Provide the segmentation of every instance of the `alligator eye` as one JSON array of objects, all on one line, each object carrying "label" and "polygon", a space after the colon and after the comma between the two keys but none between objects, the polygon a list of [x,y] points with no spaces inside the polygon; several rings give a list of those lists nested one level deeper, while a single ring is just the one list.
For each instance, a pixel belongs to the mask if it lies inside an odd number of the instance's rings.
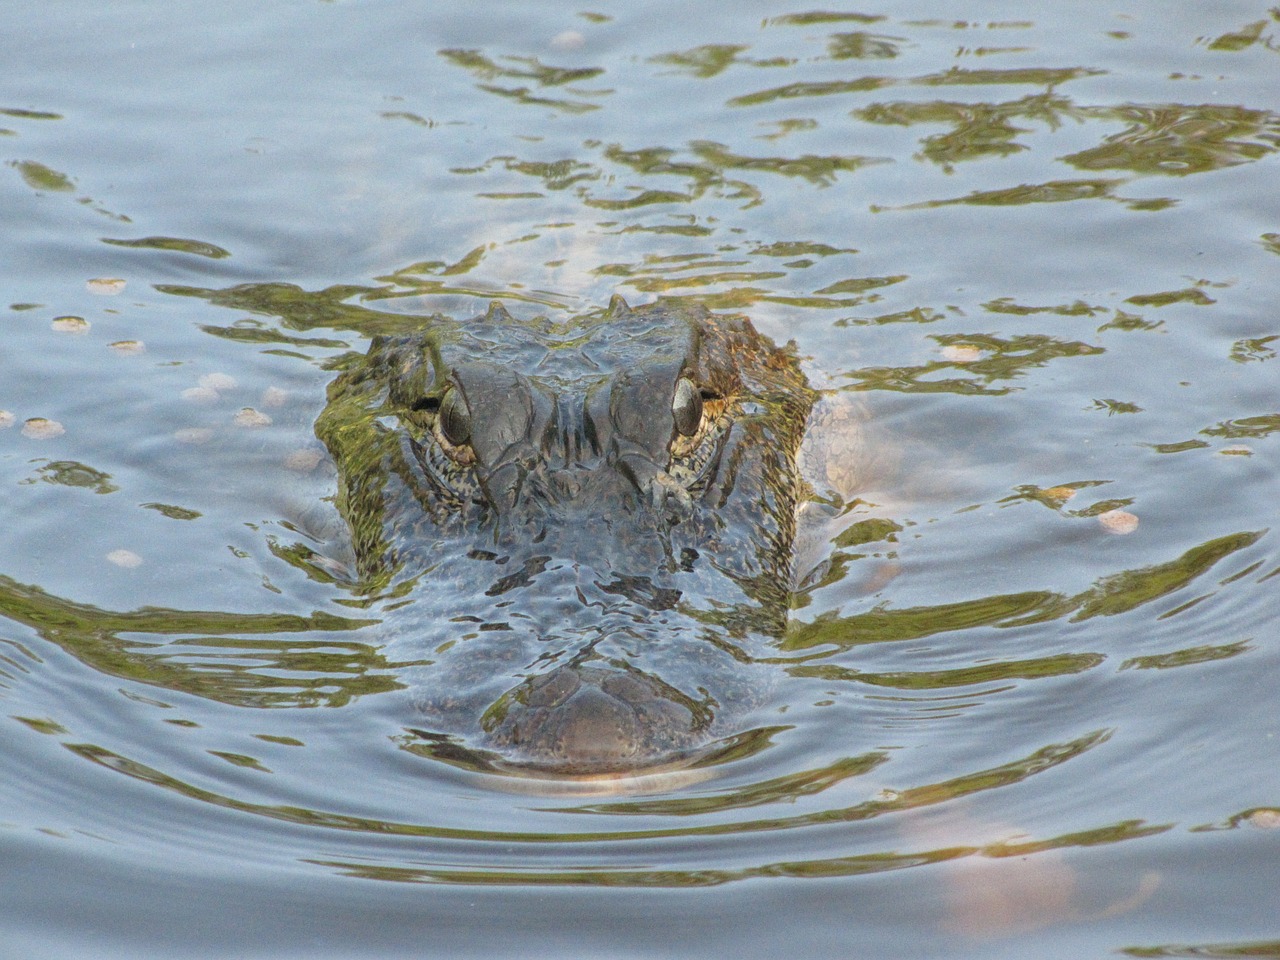
[{"label": "alligator eye", "polygon": [[697,431],[701,423],[703,411],[703,400],[700,390],[687,378],[682,378],[677,382],[672,408],[676,428],[683,436],[693,436]]},{"label": "alligator eye", "polygon": [[469,442],[471,435],[471,415],[464,400],[457,389],[450,389],[441,402],[439,412],[439,428],[443,436],[448,442],[457,446],[463,446]]}]

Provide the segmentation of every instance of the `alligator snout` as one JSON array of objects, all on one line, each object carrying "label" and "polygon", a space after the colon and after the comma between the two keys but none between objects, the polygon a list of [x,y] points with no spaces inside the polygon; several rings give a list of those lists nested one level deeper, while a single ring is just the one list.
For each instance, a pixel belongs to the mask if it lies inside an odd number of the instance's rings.
[{"label": "alligator snout", "polygon": [[567,664],[528,680],[501,698],[486,714],[483,724],[490,745],[524,769],[562,775],[581,775],[629,772],[673,761],[703,740],[711,718],[707,706],[691,699],[656,678],[624,665]]}]

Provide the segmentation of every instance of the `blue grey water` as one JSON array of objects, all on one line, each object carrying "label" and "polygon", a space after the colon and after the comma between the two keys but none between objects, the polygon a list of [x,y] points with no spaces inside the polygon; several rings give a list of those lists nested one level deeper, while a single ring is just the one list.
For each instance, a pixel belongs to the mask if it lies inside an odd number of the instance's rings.
[{"label": "blue grey water", "polygon": [[[1280,492],[1280,11],[1248,0],[796,6],[776,1],[597,3],[114,2],[7,0],[0,12],[0,956],[20,958],[777,957],[1272,956],[1280,947],[1280,547],[1274,527]],[[589,793],[475,773],[406,750],[373,620],[323,568],[298,561],[337,484],[312,430],[337,359],[369,344],[343,308],[470,317],[498,298],[517,316],[569,317],[603,306],[615,292],[638,304],[665,294],[744,314],[776,341],[794,340],[812,384],[871,417],[876,470],[847,508],[859,521],[826,549],[825,577],[801,597],[779,650],[767,748],[699,777]]]}]

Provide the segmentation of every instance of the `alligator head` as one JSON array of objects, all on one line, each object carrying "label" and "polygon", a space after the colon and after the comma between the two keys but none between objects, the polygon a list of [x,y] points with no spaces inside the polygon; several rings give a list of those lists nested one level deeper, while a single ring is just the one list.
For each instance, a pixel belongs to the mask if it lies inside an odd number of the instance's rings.
[{"label": "alligator head", "polygon": [[339,506],[349,525],[365,590],[384,598],[386,652],[411,690],[416,714],[413,733],[432,755],[489,768],[563,775],[632,772],[691,757],[733,739],[735,724],[760,701],[772,669],[760,663],[786,626],[798,486],[794,459],[813,396],[792,356],[757,334],[748,321],[662,301],[633,310],[616,297],[607,312],[568,323],[516,320],[499,305],[465,323],[434,316],[412,335],[379,338],[336,379],[316,430],[339,466]]}]

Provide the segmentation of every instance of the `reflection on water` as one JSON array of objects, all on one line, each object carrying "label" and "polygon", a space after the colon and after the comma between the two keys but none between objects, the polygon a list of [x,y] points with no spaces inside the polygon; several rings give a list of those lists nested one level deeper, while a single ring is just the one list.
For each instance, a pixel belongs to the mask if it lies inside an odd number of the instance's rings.
[{"label": "reflection on water", "polygon": [[[145,607],[136,611],[114,612],[50,595],[39,588],[0,576],[0,609],[8,619],[28,626],[96,670],[112,676],[194,694],[220,702],[252,707],[341,705],[362,694],[384,692],[401,686],[374,645],[326,637],[376,623],[317,612],[310,617],[169,610]],[[275,639],[290,634],[307,634],[302,639]]]},{"label": "reflection on water", "polygon": [[[310,936],[341,956],[466,955],[560,955],[569,932],[581,952],[724,955],[993,955],[1258,956],[1274,952],[1275,688],[1276,262],[1280,226],[1269,206],[1280,128],[1272,94],[1280,29],[1274,13],[1235,0],[1224,5],[1060,6],[1031,10],[791,10],[764,3],[570,11],[544,4],[499,4],[485,14],[410,5],[139,10],[74,3],[53,20],[20,1],[0,11],[14,68],[0,98],[6,313],[0,362],[0,764],[0,834],[13,862],[0,928],[15,951],[47,956],[290,955]],[[342,497],[359,456],[388,453],[375,397],[350,448],[332,443],[332,384],[351,382],[375,337],[405,337],[504,302],[517,322],[568,332],[613,297],[743,313],[798,366],[811,396],[795,537],[726,537],[689,567],[733,556],[783,556],[741,594],[691,591],[689,569],[589,577],[524,544],[499,572],[408,525],[370,539],[412,560],[378,566]],[[524,717],[576,697],[589,701],[564,734],[594,739],[619,702],[686,713],[700,750],[644,771],[516,776],[497,748],[525,737]],[[645,623],[598,640],[608,658],[554,657],[506,604],[527,589],[687,624],[707,656],[682,673]],[[777,613],[769,630],[747,622],[753,604]]]}]

